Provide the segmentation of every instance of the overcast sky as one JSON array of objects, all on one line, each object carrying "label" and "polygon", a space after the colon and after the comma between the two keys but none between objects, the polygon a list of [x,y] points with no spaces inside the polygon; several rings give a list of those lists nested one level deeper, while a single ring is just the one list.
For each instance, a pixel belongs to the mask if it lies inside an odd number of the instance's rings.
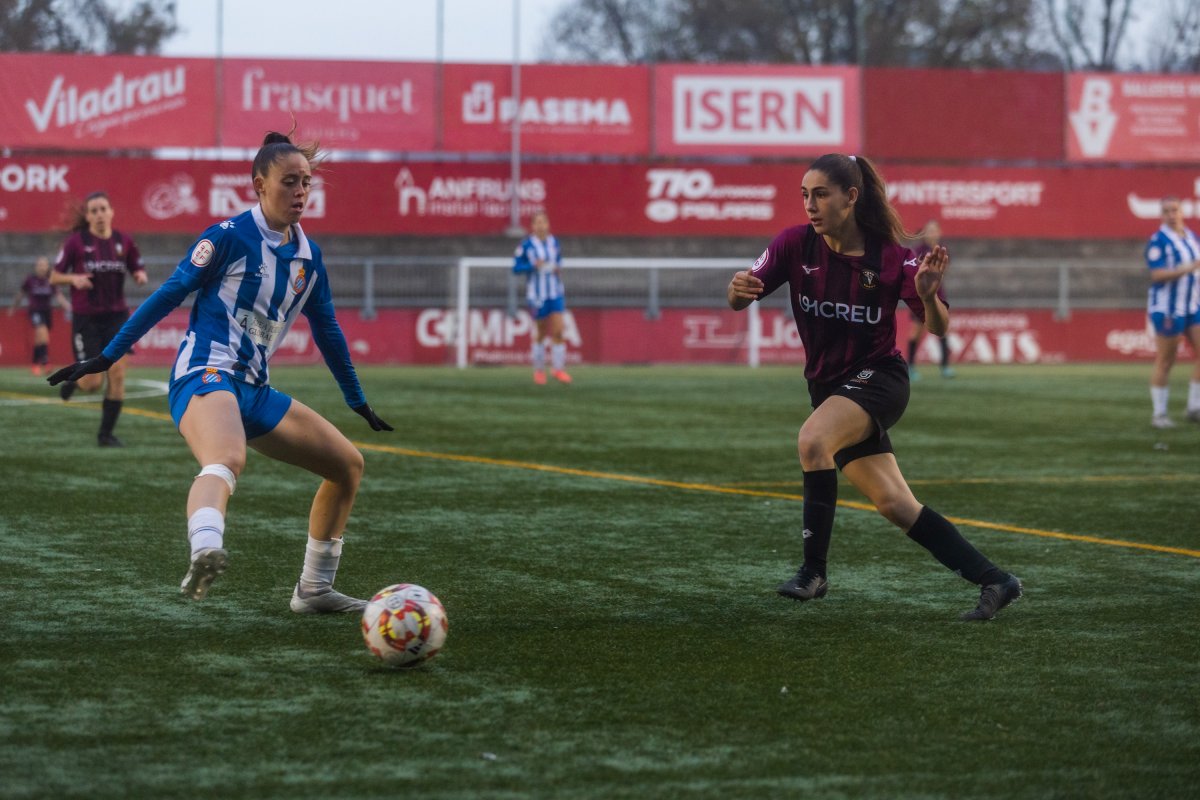
[{"label": "overcast sky", "polygon": [[[437,0],[177,0],[177,19],[182,31],[164,44],[162,55],[212,57],[218,52],[218,9],[223,7],[222,52],[227,57],[301,57],[306,53],[318,58],[411,61],[435,61],[438,51]],[[567,0],[441,0],[444,10],[443,59],[454,62],[512,62],[514,10],[519,8],[521,61],[534,61],[550,18]]]}]

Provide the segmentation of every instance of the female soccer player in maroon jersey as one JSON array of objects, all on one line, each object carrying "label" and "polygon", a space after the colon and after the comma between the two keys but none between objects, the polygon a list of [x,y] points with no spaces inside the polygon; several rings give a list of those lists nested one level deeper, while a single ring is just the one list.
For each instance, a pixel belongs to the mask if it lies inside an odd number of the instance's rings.
[{"label": "female soccer player in maroon jersey", "polygon": [[50,282],[51,267],[47,258],[43,256],[36,259],[34,270],[26,278],[16,294],[12,305],[7,312],[11,316],[19,305],[23,297],[28,299],[28,314],[34,333],[34,340],[31,359],[31,373],[40,376],[48,363],[48,351],[50,330],[53,322],[53,304],[58,304],[67,309],[66,301],[60,290],[52,286]]},{"label": "female soccer player in maroon jersey", "polygon": [[898,243],[907,237],[898,214],[888,201],[883,180],[867,158],[828,153],[814,161],[802,180],[802,193],[810,225],[790,227],[779,234],[749,270],[735,273],[726,291],[730,307],[739,311],[788,282],[793,315],[806,352],[805,370],[813,411],[799,431],[798,448],[804,475],[803,536],[804,561],[795,576],[778,587],[779,594],[802,601],[824,597],[828,590],[827,559],[837,500],[837,468],[868,497],[883,516],[932,553],[936,560],[982,588],[977,607],[961,616],[966,620],[987,620],[1023,594],[1020,580],[989,562],[947,519],[917,501],[900,472],[887,431],[901,418],[909,398],[909,373],[896,345],[895,309],[902,299],[934,335],[945,335],[950,316],[940,287],[949,261],[945,247],[936,246],[922,259]]},{"label": "female soccer player in maroon jersey", "polygon": [[[81,361],[97,357],[130,315],[124,294],[125,274],[129,273],[140,286],[148,281],[140,251],[130,237],[112,227],[114,211],[106,192],[94,192],[86,197],[82,208],[75,210],[72,230],[57,258],[51,284],[71,286],[73,348],[76,360]],[[103,447],[120,447],[123,443],[112,433],[123,405],[125,366],[121,359],[104,372],[85,376],[78,381],[66,381],[60,387],[60,395],[65,402],[77,389],[87,392],[97,391],[104,382],[105,388],[98,444]]]}]

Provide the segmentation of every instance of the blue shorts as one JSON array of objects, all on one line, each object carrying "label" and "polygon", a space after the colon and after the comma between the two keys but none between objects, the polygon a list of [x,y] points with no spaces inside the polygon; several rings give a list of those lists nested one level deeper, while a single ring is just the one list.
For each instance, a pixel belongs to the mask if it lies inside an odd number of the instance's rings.
[{"label": "blue shorts", "polygon": [[188,374],[171,384],[168,397],[171,416],[178,427],[192,397],[218,391],[231,392],[237,400],[246,437],[252,439],[270,432],[276,427],[286,414],[292,402],[289,396],[269,386],[254,386],[233,378],[227,373],[211,368]]},{"label": "blue shorts", "polygon": [[1200,325],[1200,314],[1190,315],[1171,315],[1164,312],[1153,312],[1148,315],[1151,325],[1158,336],[1170,337],[1180,335],[1186,332],[1188,328],[1194,325]]},{"label": "blue shorts", "polygon": [[565,298],[561,296],[544,301],[540,307],[530,305],[531,312],[537,320],[542,320],[554,313],[561,313],[565,311]]}]

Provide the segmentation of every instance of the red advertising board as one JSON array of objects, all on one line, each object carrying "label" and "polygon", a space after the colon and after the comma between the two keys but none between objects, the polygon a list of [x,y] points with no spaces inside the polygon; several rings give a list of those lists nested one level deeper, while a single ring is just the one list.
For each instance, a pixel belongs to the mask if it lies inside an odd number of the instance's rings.
[{"label": "red advertising board", "polygon": [[526,65],[520,68],[520,97],[514,96],[511,65],[447,64],[443,72],[442,115],[444,150],[464,152],[506,153],[512,150],[513,121],[519,121],[520,150],[526,154],[646,155],[649,150],[649,69],[639,66]]},{"label": "red advertising board", "polygon": [[[1051,311],[972,310],[954,312],[950,342],[954,363],[1015,364],[1154,360],[1155,338],[1148,329],[1144,312],[1133,310],[1075,311],[1069,320],[1057,320]],[[566,313],[564,334],[572,364],[699,363],[746,363],[747,314],[718,309],[666,309],[657,320],[646,319],[643,309],[575,308]],[[385,310],[366,321],[355,310],[342,308],[338,318],[357,364],[454,364],[456,323],[454,310],[429,307]],[[524,310],[511,318],[502,308],[472,308],[467,328],[471,364],[527,364],[535,324]],[[789,313],[764,309],[759,320],[760,358],[763,364],[803,364],[804,352]],[[136,365],[170,365],[187,327],[187,311],[176,310],[141,339],[131,360]],[[28,364],[33,332],[24,314],[0,317],[0,366],[19,366]],[[322,360],[303,317],[284,339],[272,364],[316,364]],[[69,327],[59,316],[52,332],[51,360],[60,364],[70,360]],[[937,362],[941,353],[935,338],[926,336],[917,362]],[[898,342],[906,341],[908,314],[900,314]]]},{"label": "red advertising board", "polygon": [[1200,75],[1166,75],[1073,73],[1066,76],[1066,127],[1067,155],[1070,160],[1089,162],[1121,161],[1187,163],[1200,162]]},{"label": "red advertising board", "polygon": [[870,69],[864,71],[864,153],[878,159],[909,159],[936,162],[979,162],[993,160],[1060,162],[1063,157],[1062,123],[1064,118],[1063,85],[1060,73],[1036,73],[996,70]]},{"label": "red advertising board", "polygon": [[258,147],[266,130],[289,131],[293,115],[297,124],[296,141],[319,140],[325,150],[379,150],[403,152],[427,152],[436,149],[436,67],[431,63],[263,60],[228,59],[222,63],[221,145],[236,147]]},{"label": "red advertising board", "polygon": [[857,153],[861,148],[860,69],[845,67],[787,67],[724,65],[663,65],[655,68],[655,124],[654,151],[656,155],[721,155],[799,157],[831,152]]},{"label": "red advertising board", "polygon": [[[1200,219],[1200,168],[1001,168],[893,165],[881,164],[892,200],[911,229],[933,216],[941,219],[950,238],[1142,239],[1159,225],[1161,197],[1181,197],[1186,219]],[[772,237],[784,227],[807,221],[798,190],[806,167],[796,164],[707,165],[672,162],[648,164],[541,163],[524,165],[517,188],[522,222],[535,211],[548,210],[556,232],[564,236],[645,236]],[[129,233],[198,233],[207,226],[240,213],[255,202],[248,163],[241,161],[181,161],[48,156],[0,158],[0,232],[42,232],[58,226],[65,205],[96,189],[108,190],[117,214],[116,225]],[[304,222],[312,234],[413,235],[497,235],[509,226],[513,186],[506,163],[402,161],[381,163],[332,161],[317,173]]]},{"label": "red advertising board", "polygon": [[4,54],[0,56],[0,106],[6,110],[0,117],[0,147],[36,149],[105,150],[121,148],[208,147],[215,141],[215,64],[214,60],[144,57]]}]

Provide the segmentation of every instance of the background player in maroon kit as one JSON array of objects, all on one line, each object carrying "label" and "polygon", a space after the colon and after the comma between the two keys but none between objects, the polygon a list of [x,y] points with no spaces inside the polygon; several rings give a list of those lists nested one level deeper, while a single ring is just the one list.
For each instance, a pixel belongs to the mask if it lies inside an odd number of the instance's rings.
[{"label": "background player in maroon kit", "polygon": [[[922,320],[914,314],[908,340],[907,359],[909,366],[910,380],[919,380],[920,375],[916,367],[918,348],[926,330]],[[920,242],[916,250],[917,259],[922,259],[941,243],[942,229],[937,219],[930,219],[920,231]],[[955,374],[949,363],[950,355],[949,344],[945,336],[937,337],[940,349],[940,365],[941,373],[944,378],[952,378]]]},{"label": "background player in maroon kit", "polygon": [[[124,294],[125,274],[129,272],[140,286],[148,281],[140,252],[131,238],[112,227],[114,212],[108,197],[104,192],[95,192],[87,196],[81,209],[75,210],[73,228],[57,258],[51,283],[71,286],[73,346],[76,361],[96,358],[130,315]],[[113,432],[123,404],[125,367],[123,359],[113,364],[107,372],[85,376],[77,382],[67,381],[60,386],[60,396],[67,401],[77,389],[87,392],[96,391],[103,383],[105,388],[98,442],[100,446],[123,446]]]},{"label": "background player in maroon kit", "polygon": [[951,522],[917,501],[900,472],[887,431],[902,416],[909,398],[909,373],[896,345],[895,311],[902,299],[935,335],[945,335],[950,317],[940,289],[949,258],[944,247],[936,246],[922,260],[898,242],[907,237],[898,215],[888,202],[883,180],[867,159],[831,153],[815,160],[802,180],[802,193],[811,225],[790,227],[779,234],[750,270],[735,273],[727,289],[729,306],[739,311],[788,282],[793,313],[806,353],[805,373],[814,410],[799,430],[798,449],[804,473],[803,543],[804,561],[796,575],[777,588],[780,594],[802,601],[822,597],[828,592],[827,559],[837,501],[837,467],[891,521],[948,568],[981,587],[977,608],[962,615],[964,620],[985,620],[1022,595],[1021,581],[997,567],[965,539]]},{"label": "background player in maroon kit", "polygon": [[22,284],[8,312],[11,317],[24,297],[28,300],[28,314],[34,333],[34,340],[31,359],[31,370],[34,375],[41,375],[48,363],[48,353],[49,335],[52,324],[52,305],[57,302],[65,311],[68,307],[60,290],[52,286],[50,282],[51,267],[48,258],[40,257],[36,260],[33,272],[28,275]]}]

